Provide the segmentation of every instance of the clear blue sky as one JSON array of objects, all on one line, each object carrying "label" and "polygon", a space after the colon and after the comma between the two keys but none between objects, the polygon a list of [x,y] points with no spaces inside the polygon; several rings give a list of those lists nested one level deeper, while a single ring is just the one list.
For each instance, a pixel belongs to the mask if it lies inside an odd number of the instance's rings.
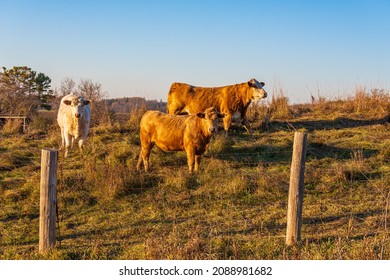
[{"label": "clear blue sky", "polygon": [[390,88],[390,1],[371,0],[361,1],[277,1],[248,1],[244,0],[230,1],[173,0],[157,1],[40,1],[0,0],[0,66],[28,66],[51,77],[53,87],[58,87],[65,77],[73,78],[77,82],[82,78],[101,83],[109,97],[142,96],[148,99],[166,99],[170,84],[176,81],[205,86],[218,86],[244,82],[252,78],[265,82],[267,90],[271,95],[276,86],[281,86],[292,103],[310,100],[310,94],[331,97],[343,96],[352,93],[356,86]]}]

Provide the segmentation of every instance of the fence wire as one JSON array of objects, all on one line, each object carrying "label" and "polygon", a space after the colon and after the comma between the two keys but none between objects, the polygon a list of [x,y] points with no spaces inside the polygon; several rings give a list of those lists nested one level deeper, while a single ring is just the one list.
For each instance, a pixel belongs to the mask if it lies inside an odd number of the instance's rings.
[{"label": "fence wire", "polygon": [[[374,163],[364,159],[343,158],[345,159],[329,158],[331,162],[326,161],[322,162],[315,157],[310,157],[315,154],[308,150],[305,166],[305,177],[308,178],[315,176],[334,176],[335,181],[343,179],[347,181],[370,181],[380,179],[390,180],[390,169],[386,168],[378,171],[378,166],[378,162]],[[265,152],[252,152],[254,153],[240,152],[236,153],[224,152],[220,153],[216,152],[210,152],[203,155],[200,167],[201,172],[209,167],[213,168],[212,161],[217,161],[226,168],[237,169],[250,169],[242,172],[258,172],[255,170],[251,171],[249,170],[259,168],[263,171],[277,172],[277,170],[289,170],[291,165],[292,155],[292,151],[283,151],[281,152],[267,151]],[[152,170],[149,174],[161,175],[163,171],[157,169],[172,168],[187,168],[187,160],[184,151],[181,156],[177,156],[173,158],[169,156],[161,158],[151,156],[150,163]],[[386,161],[379,164],[386,167]]]}]

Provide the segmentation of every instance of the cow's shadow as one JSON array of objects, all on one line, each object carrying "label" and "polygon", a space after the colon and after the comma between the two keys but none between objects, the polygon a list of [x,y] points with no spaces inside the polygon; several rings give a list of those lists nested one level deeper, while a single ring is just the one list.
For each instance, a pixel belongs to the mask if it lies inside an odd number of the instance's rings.
[{"label": "cow's shadow", "polygon": [[[284,145],[269,145],[253,144],[246,146],[237,147],[234,145],[229,145],[220,151],[216,152],[209,152],[204,156],[211,157],[232,162],[252,165],[262,163],[271,163],[290,162],[292,157],[292,152],[293,138]],[[317,130],[338,130],[348,128],[354,128],[377,125],[383,125],[390,126],[390,118],[388,116],[383,118],[370,120],[358,120],[346,118],[340,118],[333,120],[309,120],[273,121],[269,122],[265,128],[262,125],[252,126],[253,130],[263,132],[291,131],[291,132],[304,129],[309,132]],[[347,160],[356,157],[356,148],[341,148],[311,140],[309,136],[308,142],[306,159],[309,160],[329,158],[341,160]],[[230,129],[228,138],[233,138],[232,142],[247,142],[256,141],[256,137],[247,133],[243,127],[237,124],[232,124]],[[373,149],[359,149],[361,158],[368,158],[377,154],[379,150]],[[219,135],[225,132],[218,132]]]},{"label": "cow's shadow", "polygon": [[351,148],[341,148],[321,143],[313,142],[308,142],[306,159],[309,160],[322,159],[327,158],[340,160],[359,159],[365,159],[374,156],[378,153],[378,149],[358,149],[358,150]]},{"label": "cow's shadow", "polygon": [[[276,146],[259,144],[248,146],[242,146],[238,147],[234,146],[226,147],[223,151],[217,152],[211,152],[206,154],[205,157],[209,157],[227,161],[240,165],[254,165],[263,164],[265,165],[275,163],[290,163],[292,158],[292,142],[291,145]],[[355,149],[337,147],[320,143],[312,142],[309,141],[307,145],[306,161],[326,159],[325,158],[341,160],[347,160],[352,159],[358,156],[365,159],[373,156],[377,154],[379,150],[373,149],[366,149],[360,150],[357,156]]]},{"label": "cow's shadow", "polygon": [[380,125],[390,125],[390,115],[383,118],[368,120],[359,120],[348,118],[339,118],[332,120],[291,120],[285,121],[273,120],[266,124],[261,124],[254,127],[255,130],[266,131],[270,132],[284,130],[290,131],[304,129],[309,132],[317,130],[330,130],[334,129],[336,130],[350,128],[355,128],[367,126]]},{"label": "cow's shadow", "polygon": [[234,163],[239,164],[249,165],[262,163],[269,162],[282,162],[291,160],[291,147],[287,146],[279,146],[279,147],[268,145],[253,144],[249,146],[236,146],[232,145],[226,147],[220,151],[216,152],[209,152],[205,154],[205,158],[209,157]]}]

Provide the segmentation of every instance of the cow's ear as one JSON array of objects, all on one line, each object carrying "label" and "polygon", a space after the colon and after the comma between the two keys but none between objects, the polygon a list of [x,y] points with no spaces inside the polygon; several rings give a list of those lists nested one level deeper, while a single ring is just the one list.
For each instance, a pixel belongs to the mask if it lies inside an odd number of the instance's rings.
[{"label": "cow's ear", "polygon": [[264,87],[265,85],[265,83],[264,82],[260,82],[261,86]]},{"label": "cow's ear", "polygon": [[205,114],[202,112],[195,114],[200,118],[205,118]]},{"label": "cow's ear", "polygon": [[63,103],[67,105],[71,105],[71,101],[69,100],[64,100]]},{"label": "cow's ear", "polygon": [[255,86],[253,80],[253,79],[247,82],[250,87],[254,87]]},{"label": "cow's ear", "polygon": [[90,101],[88,100],[84,100],[83,104],[85,105],[89,105],[90,103]]},{"label": "cow's ear", "polygon": [[222,113],[218,113],[217,117],[220,118],[224,118],[225,116],[226,115]]}]

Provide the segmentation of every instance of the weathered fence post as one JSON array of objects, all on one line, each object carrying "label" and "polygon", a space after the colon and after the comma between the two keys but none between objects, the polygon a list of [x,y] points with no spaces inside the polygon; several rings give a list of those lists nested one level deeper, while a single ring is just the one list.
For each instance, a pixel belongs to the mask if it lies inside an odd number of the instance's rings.
[{"label": "weathered fence post", "polygon": [[26,117],[23,117],[23,123],[22,127],[23,133],[26,133],[27,129],[26,122]]},{"label": "weathered fence post", "polygon": [[56,193],[57,173],[57,167],[58,151],[54,149],[42,149],[41,160],[41,169],[40,192],[40,209],[39,232],[39,253],[43,253],[49,249],[55,246],[56,238],[56,211],[57,197]]},{"label": "weathered fence post", "polygon": [[304,175],[306,154],[307,134],[300,132],[295,132],[294,138],[293,151],[293,155],[292,159],[290,177],[289,196],[288,201],[287,222],[286,245],[292,245],[301,239],[302,210],[303,200]]}]

